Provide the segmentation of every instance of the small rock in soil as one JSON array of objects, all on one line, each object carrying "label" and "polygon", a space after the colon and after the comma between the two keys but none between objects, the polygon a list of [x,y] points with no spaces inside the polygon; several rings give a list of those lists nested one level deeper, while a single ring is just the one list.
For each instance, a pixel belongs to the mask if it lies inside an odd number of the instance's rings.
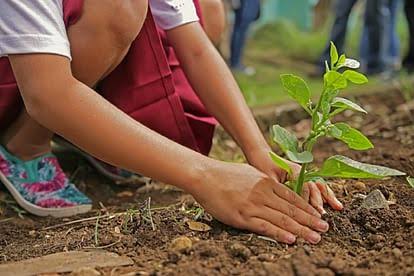
[{"label": "small rock in soil", "polygon": [[184,237],[179,237],[174,239],[171,243],[170,246],[170,250],[173,251],[183,253],[187,253],[192,247],[192,241],[187,237],[182,236]]},{"label": "small rock in soil", "polygon": [[229,248],[229,251],[232,256],[236,258],[239,258],[245,261],[251,256],[251,252],[250,249],[243,245],[239,243],[234,243],[236,244],[232,244]]},{"label": "small rock in soil", "polygon": [[208,225],[200,222],[192,221],[187,221],[187,223],[190,229],[194,231],[202,232],[206,232],[211,230],[211,227]]},{"label": "small rock in soil", "polygon": [[369,209],[389,209],[389,205],[385,197],[380,190],[376,189],[367,195],[367,196],[363,201],[361,206],[364,208]]},{"label": "small rock in soil", "polygon": [[362,181],[358,181],[350,185],[350,187],[357,191],[361,192],[366,191],[367,188],[365,183],[361,182]]},{"label": "small rock in soil", "polygon": [[372,234],[368,236],[367,241],[370,245],[374,245],[376,244],[383,243],[387,240],[386,239],[384,236],[377,234]]},{"label": "small rock in soil", "polygon": [[403,255],[400,249],[397,248],[393,248],[392,251],[393,255],[397,258],[401,258]]},{"label": "small rock in soil", "polygon": [[335,274],[331,269],[327,268],[321,268],[317,270],[315,274],[319,276],[335,276]]},{"label": "small rock in soil", "polygon": [[331,269],[337,273],[339,273],[337,274],[343,273],[344,269],[345,269],[346,265],[345,261],[339,258],[335,258],[330,262],[329,267]]},{"label": "small rock in soil", "polygon": [[258,260],[264,262],[269,262],[274,261],[275,257],[273,254],[265,253],[261,253],[263,254],[258,255]]},{"label": "small rock in soil", "polygon": [[100,276],[101,274],[101,273],[93,268],[83,267],[85,268],[81,268],[74,271],[69,275],[73,276]]}]

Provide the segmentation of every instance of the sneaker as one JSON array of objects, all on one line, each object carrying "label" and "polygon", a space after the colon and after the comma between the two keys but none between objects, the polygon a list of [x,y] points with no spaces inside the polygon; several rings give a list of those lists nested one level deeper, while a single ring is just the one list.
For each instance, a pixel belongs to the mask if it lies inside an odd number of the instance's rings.
[{"label": "sneaker", "polygon": [[22,160],[8,152],[4,147],[0,146],[0,180],[5,186],[19,205],[30,213],[39,216],[66,217],[84,213],[90,211],[92,207],[91,200],[81,192],[70,182],[61,168],[56,157],[50,153],[41,156],[32,160],[26,161]]},{"label": "sneaker", "polygon": [[77,153],[81,155],[100,173],[113,181],[117,184],[121,185],[128,184],[144,184],[149,182],[150,178],[142,176],[120,168],[115,167],[109,164],[95,158],[83,151],[64,139],[58,136],[54,136],[53,140],[57,145],[70,150]]}]

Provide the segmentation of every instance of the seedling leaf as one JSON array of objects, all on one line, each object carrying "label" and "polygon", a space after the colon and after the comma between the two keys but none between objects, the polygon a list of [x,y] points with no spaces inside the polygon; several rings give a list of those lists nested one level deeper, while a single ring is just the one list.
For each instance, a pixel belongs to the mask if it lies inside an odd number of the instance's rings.
[{"label": "seedling leaf", "polygon": [[364,84],[368,82],[368,80],[366,76],[358,72],[351,70],[346,70],[343,74],[344,77],[348,80],[355,84]]},{"label": "seedling leaf", "polygon": [[334,43],[331,41],[330,51],[331,63],[331,68],[333,68],[338,61],[339,56],[338,53],[337,49]]},{"label": "seedling leaf", "polygon": [[325,82],[327,87],[331,87],[335,89],[342,89],[346,88],[348,83],[346,78],[340,73],[336,71],[330,71],[324,74],[324,80]]},{"label": "seedling leaf", "polygon": [[414,188],[414,178],[412,177],[407,177],[407,180],[408,184],[412,187],[410,188]]},{"label": "seedling leaf", "polygon": [[356,111],[361,112],[366,114],[367,113],[362,107],[355,103],[347,99],[339,97],[335,97],[333,101],[332,106],[337,108],[340,109],[350,109]]},{"label": "seedling leaf", "polygon": [[296,152],[288,151],[287,150],[286,155],[292,162],[295,162],[301,164],[311,163],[313,160],[313,156],[311,152],[307,151],[301,152]]},{"label": "seedling leaf", "polygon": [[271,158],[276,165],[287,172],[290,177],[293,173],[291,168],[290,167],[283,158],[279,156],[273,152],[269,152]]},{"label": "seedling leaf", "polygon": [[274,125],[272,129],[272,133],[274,142],[276,142],[286,155],[287,151],[297,152],[298,150],[298,141],[295,135],[291,134],[289,131],[282,127],[278,125]]},{"label": "seedling leaf", "polygon": [[305,81],[299,77],[295,76],[291,74],[283,74],[282,76],[281,74],[281,79],[283,86],[288,93],[290,97],[291,97],[296,101],[309,113],[310,113],[309,106],[308,106],[311,101],[310,96],[311,98],[311,94],[309,89]]},{"label": "seedling leaf", "polygon": [[347,178],[366,178],[381,179],[385,177],[392,176],[402,176],[406,174],[402,172],[394,169],[381,166],[374,165],[363,163],[356,161],[344,156],[336,155],[327,159],[320,170],[316,172],[310,174],[310,176],[330,177]]},{"label": "seedling leaf", "polygon": [[361,132],[345,123],[336,123],[333,127],[329,132],[329,135],[342,141],[348,145],[351,149],[358,150],[366,150],[370,149],[374,147],[373,145],[367,137],[361,133]]},{"label": "seedling leaf", "polygon": [[338,60],[337,67],[341,67],[345,64],[346,58],[345,54],[342,54],[339,58]]}]

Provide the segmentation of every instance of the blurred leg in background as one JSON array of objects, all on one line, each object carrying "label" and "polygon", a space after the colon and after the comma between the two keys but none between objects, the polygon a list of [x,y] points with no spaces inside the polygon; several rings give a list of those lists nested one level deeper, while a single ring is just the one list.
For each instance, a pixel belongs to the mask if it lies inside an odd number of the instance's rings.
[{"label": "blurred leg in background", "polygon": [[365,26],[367,30],[366,38],[368,42],[367,45],[368,49],[364,68],[365,73],[369,75],[379,74],[387,71],[387,51],[389,38],[390,20],[390,10],[387,4],[390,0],[367,0],[365,12]]},{"label": "blurred leg in background", "polygon": [[349,17],[353,8],[357,1],[358,0],[337,0],[334,7],[335,17],[334,23],[331,31],[330,38],[318,62],[318,66],[317,70],[316,75],[322,75],[325,70],[325,61],[330,61],[330,40],[337,46],[339,52],[343,52],[346,36]]},{"label": "blurred leg in background", "polygon": [[[384,54],[385,56],[381,58],[385,60],[387,68],[386,69],[394,72],[399,70],[401,66],[400,45],[400,40],[399,36],[397,32],[397,24],[399,8],[402,1],[400,0],[387,0],[387,2],[383,8],[388,10],[386,10],[381,13],[389,15],[384,18],[383,16],[385,30],[384,39]],[[361,62],[365,68],[367,65],[370,54],[370,50],[369,49],[370,45],[367,25],[365,24],[361,40],[360,49]]]},{"label": "blurred leg in background", "polygon": [[199,0],[202,12],[204,24],[204,28],[206,33],[214,45],[218,47],[222,40],[223,34],[225,30],[226,26],[226,17],[224,5],[222,0]]},{"label": "blurred leg in background", "polygon": [[403,67],[407,69],[410,72],[414,72],[414,1],[412,0],[406,0],[405,3],[405,14],[408,22],[409,32],[409,51],[403,62]]},{"label": "blurred leg in background", "polygon": [[260,0],[240,0],[238,7],[235,7],[235,16],[234,27],[231,40],[231,48],[230,65],[233,70],[237,71],[241,71],[249,75],[254,74],[254,71],[250,68],[246,68],[242,62],[242,58],[248,31],[250,26],[260,15]]}]

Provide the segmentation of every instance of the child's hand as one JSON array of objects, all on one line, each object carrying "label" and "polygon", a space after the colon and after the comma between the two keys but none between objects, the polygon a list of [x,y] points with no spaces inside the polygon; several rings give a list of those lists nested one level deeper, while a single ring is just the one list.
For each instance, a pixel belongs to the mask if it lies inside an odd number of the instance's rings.
[{"label": "child's hand", "polygon": [[194,185],[189,191],[204,208],[217,219],[229,225],[261,234],[285,243],[293,243],[298,236],[312,243],[318,243],[321,238],[319,232],[327,232],[329,225],[320,218],[320,214],[302,198],[282,184],[249,165],[229,163],[217,161],[217,165],[215,165],[206,172],[201,182]]},{"label": "child's hand", "polygon": [[[333,209],[338,210],[342,210],[343,206],[339,200],[336,197],[333,191],[329,187],[326,183],[320,183],[309,182],[304,184],[302,197],[308,202],[322,214],[326,213],[323,207],[324,202],[328,203]],[[262,150],[258,150],[254,152],[250,152],[247,156],[250,164],[258,169],[263,172],[282,183],[284,183],[288,178],[287,172],[280,168],[276,166],[269,156],[270,149],[266,147]],[[288,160],[284,161],[288,163],[292,170],[294,177],[298,177],[301,167],[301,166]]]}]

